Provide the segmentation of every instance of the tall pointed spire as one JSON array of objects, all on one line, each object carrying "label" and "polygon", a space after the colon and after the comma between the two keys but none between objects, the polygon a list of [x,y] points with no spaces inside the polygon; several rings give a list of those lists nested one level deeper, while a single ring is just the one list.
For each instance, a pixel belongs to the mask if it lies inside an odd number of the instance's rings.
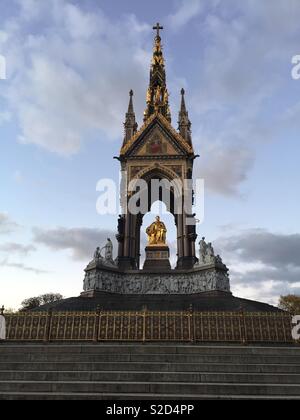
[{"label": "tall pointed spire", "polygon": [[133,90],[130,90],[129,94],[130,98],[129,103],[128,110],[127,114],[134,114],[133,101],[133,97],[134,93]]},{"label": "tall pointed spire", "polygon": [[178,122],[179,126],[178,128],[181,135],[189,144],[192,144],[191,133],[191,124],[186,107],[185,100],[185,91],[183,88],[181,91],[181,106],[179,114],[179,120]]},{"label": "tall pointed spire", "polygon": [[138,126],[136,122],[136,119],[133,104],[133,93],[132,89],[129,93],[130,98],[129,103],[128,110],[126,114],[126,117],[124,125],[125,131],[124,144],[136,133]]},{"label": "tall pointed spire", "polygon": [[166,77],[164,59],[162,49],[161,41],[160,32],[163,28],[158,22],[153,28],[157,32],[155,37],[153,55],[151,66],[150,75],[150,80],[149,87],[147,93],[147,107],[144,113],[144,122],[155,112],[159,112],[167,118],[171,123],[171,117],[169,105],[169,94],[166,85]]}]

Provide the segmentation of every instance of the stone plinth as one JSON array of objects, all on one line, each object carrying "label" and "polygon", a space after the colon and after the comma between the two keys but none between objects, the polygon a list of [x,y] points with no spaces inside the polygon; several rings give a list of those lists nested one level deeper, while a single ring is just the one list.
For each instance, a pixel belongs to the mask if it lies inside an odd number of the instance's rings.
[{"label": "stone plinth", "polygon": [[178,270],[168,270],[157,272],[157,270],[149,271],[142,270],[120,271],[116,268],[104,266],[93,262],[85,269],[84,290],[83,296],[92,291],[96,291],[128,295],[191,295],[203,292],[217,291],[230,292],[230,285],[228,273],[228,269],[222,264],[218,264],[214,263],[184,271]]},{"label": "stone plinth", "polygon": [[156,271],[160,272],[168,270],[171,270],[170,260],[169,262],[170,254],[169,247],[166,245],[150,245],[145,248],[146,253],[146,257],[143,269],[148,272],[151,271]]}]

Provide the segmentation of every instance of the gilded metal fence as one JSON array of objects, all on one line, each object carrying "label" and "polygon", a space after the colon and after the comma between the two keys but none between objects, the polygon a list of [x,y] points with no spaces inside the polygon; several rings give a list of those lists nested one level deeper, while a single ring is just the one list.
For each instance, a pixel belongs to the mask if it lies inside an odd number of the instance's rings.
[{"label": "gilded metal fence", "polygon": [[159,341],[192,342],[262,342],[285,343],[294,342],[291,335],[292,327],[292,317],[286,313],[203,312],[186,311],[178,312],[154,312],[145,310],[136,312],[114,312],[102,311],[77,313],[73,312],[63,313],[50,312],[46,313],[23,313],[6,316],[7,340],[12,341],[43,341],[47,342],[70,341],[93,341],[97,342],[116,341],[154,342]]}]

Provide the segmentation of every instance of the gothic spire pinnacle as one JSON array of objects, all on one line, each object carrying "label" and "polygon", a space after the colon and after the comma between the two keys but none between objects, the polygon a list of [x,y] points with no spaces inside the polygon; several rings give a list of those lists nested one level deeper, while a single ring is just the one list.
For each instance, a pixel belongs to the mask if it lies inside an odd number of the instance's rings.
[{"label": "gothic spire pinnacle", "polygon": [[133,97],[134,93],[132,89],[131,89],[129,93],[130,99],[129,101],[128,112],[127,114],[134,114],[133,101]]},{"label": "gothic spire pinnacle", "polygon": [[129,94],[130,98],[129,100],[128,111],[127,111],[124,125],[125,131],[124,144],[136,133],[138,126],[136,122],[136,120],[133,103],[133,94],[134,96],[133,90],[130,90]]},{"label": "gothic spire pinnacle", "polygon": [[185,140],[191,144],[192,143],[191,136],[191,123],[189,119],[188,112],[186,108],[185,99],[185,91],[183,88],[181,91],[181,105],[179,115],[179,120],[178,122],[179,126],[178,128],[181,135]]},{"label": "gothic spire pinnacle", "polygon": [[169,106],[169,94],[166,85],[166,81],[165,64],[162,49],[160,31],[164,29],[158,22],[153,28],[156,32],[154,43],[153,56],[151,65],[150,76],[150,80],[149,87],[147,91],[147,107],[144,114],[144,122],[155,112],[159,112],[167,118],[171,123],[171,118]]},{"label": "gothic spire pinnacle", "polygon": [[180,112],[183,116],[183,114],[187,114],[186,106],[185,101],[185,91],[182,87],[181,92],[181,107]]}]

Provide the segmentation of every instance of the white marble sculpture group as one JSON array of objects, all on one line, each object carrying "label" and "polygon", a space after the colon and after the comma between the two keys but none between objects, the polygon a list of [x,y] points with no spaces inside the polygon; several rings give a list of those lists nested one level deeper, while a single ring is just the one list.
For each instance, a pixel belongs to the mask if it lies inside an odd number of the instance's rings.
[{"label": "white marble sculpture group", "polygon": [[199,243],[200,248],[199,251],[199,260],[197,264],[198,266],[202,266],[208,264],[218,263],[219,264],[223,264],[222,258],[218,255],[216,256],[211,242],[207,243],[206,244],[205,237],[203,237]]},{"label": "white marble sculpture group", "polygon": [[[97,246],[94,256],[93,262],[104,266],[113,267],[117,267],[117,265],[114,260],[113,257],[113,244],[110,238],[108,238],[105,246],[101,248]],[[104,250],[104,256],[101,255]]]}]

